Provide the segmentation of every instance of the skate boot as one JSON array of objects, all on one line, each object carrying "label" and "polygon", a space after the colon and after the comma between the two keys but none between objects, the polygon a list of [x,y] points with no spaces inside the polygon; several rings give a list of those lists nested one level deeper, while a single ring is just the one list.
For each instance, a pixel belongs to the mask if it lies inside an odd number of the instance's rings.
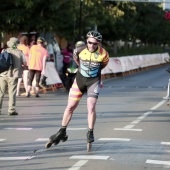
[{"label": "skate boot", "polygon": [[60,129],[57,133],[53,135],[49,138],[49,142],[45,145],[45,148],[50,148],[52,144],[57,145],[60,141],[65,142],[68,138],[68,136],[66,134],[66,129],[60,128]]},{"label": "skate boot", "polygon": [[88,130],[87,135],[87,151],[90,152],[91,151],[92,143],[93,141],[94,143],[94,137],[93,130]]}]

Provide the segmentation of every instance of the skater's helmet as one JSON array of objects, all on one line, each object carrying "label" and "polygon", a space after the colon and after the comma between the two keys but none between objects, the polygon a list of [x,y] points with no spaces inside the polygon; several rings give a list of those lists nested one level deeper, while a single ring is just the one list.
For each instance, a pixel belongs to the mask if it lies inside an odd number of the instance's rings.
[{"label": "skater's helmet", "polygon": [[77,41],[75,45],[76,48],[82,45],[84,45],[86,44],[82,41]]},{"label": "skater's helmet", "polygon": [[93,31],[89,31],[86,36],[86,38],[94,38],[99,42],[103,41],[102,40],[102,35],[97,31],[91,30]]}]

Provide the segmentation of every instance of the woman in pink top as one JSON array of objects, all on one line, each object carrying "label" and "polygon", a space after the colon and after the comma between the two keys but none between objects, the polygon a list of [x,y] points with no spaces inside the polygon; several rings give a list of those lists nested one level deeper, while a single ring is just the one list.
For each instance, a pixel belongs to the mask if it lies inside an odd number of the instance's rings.
[{"label": "woman in pink top", "polygon": [[27,65],[23,66],[23,78],[20,78],[18,79],[17,90],[16,96],[20,96],[20,87],[22,80],[23,79],[25,91],[27,92],[28,80],[28,75],[29,69],[28,71],[29,54],[28,39],[28,37],[24,35],[24,37],[23,35],[20,39],[20,43],[17,47],[18,49],[22,51],[26,59],[26,64]]},{"label": "woman in pink top", "polygon": [[33,83],[34,76],[36,76],[36,88],[35,86],[36,92],[36,97],[39,97],[39,84],[41,76],[41,74],[44,75],[45,71],[46,57],[47,59],[48,54],[47,50],[44,47],[45,39],[42,37],[38,37],[37,41],[37,45],[33,45],[30,49],[29,60],[29,71],[28,86],[27,97],[30,97],[30,92],[32,85],[32,81]]},{"label": "woman in pink top", "polygon": [[62,53],[63,57],[63,65],[62,72],[65,80],[66,76],[67,69],[69,66],[69,65],[71,58],[73,55],[73,53],[72,44],[68,44],[65,50],[64,48],[61,53]]}]

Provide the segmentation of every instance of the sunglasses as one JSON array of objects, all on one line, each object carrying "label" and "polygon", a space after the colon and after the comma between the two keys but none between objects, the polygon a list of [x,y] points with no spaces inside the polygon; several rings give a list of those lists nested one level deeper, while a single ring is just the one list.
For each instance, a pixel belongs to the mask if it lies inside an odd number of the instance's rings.
[{"label": "sunglasses", "polygon": [[99,44],[97,43],[95,43],[88,41],[87,40],[88,44],[92,45],[90,44],[92,44],[96,46],[97,45]]}]

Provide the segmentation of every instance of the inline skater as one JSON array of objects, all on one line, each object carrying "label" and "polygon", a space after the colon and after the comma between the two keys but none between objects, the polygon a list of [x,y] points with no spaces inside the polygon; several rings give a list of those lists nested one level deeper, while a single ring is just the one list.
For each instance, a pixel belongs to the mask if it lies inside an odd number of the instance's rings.
[{"label": "inline skater", "polygon": [[109,59],[109,55],[107,51],[103,48],[102,48],[100,44],[102,40],[102,35],[97,31],[89,31],[86,36],[87,46],[86,44],[82,45],[79,46],[74,49],[73,57],[78,66],[78,71],[76,77],[72,86],[69,93],[68,102],[67,106],[64,112],[62,123],[62,125],[58,132],[50,137],[48,142],[45,147],[47,148],[51,147],[52,144],[57,144],[61,141],[66,141],[68,137],[66,133],[66,129],[72,117],[74,111],[77,107],[81,98],[86,91],[87,93],[87,99],[88,121],[87,144],[87,150],[90,151],[91,147],[91,143],[94,142],[94,134],[93,132],[95,124],[96,118],[96,105],[99,93],[100,84],[101,80],[101,71],[108,63]]}]

